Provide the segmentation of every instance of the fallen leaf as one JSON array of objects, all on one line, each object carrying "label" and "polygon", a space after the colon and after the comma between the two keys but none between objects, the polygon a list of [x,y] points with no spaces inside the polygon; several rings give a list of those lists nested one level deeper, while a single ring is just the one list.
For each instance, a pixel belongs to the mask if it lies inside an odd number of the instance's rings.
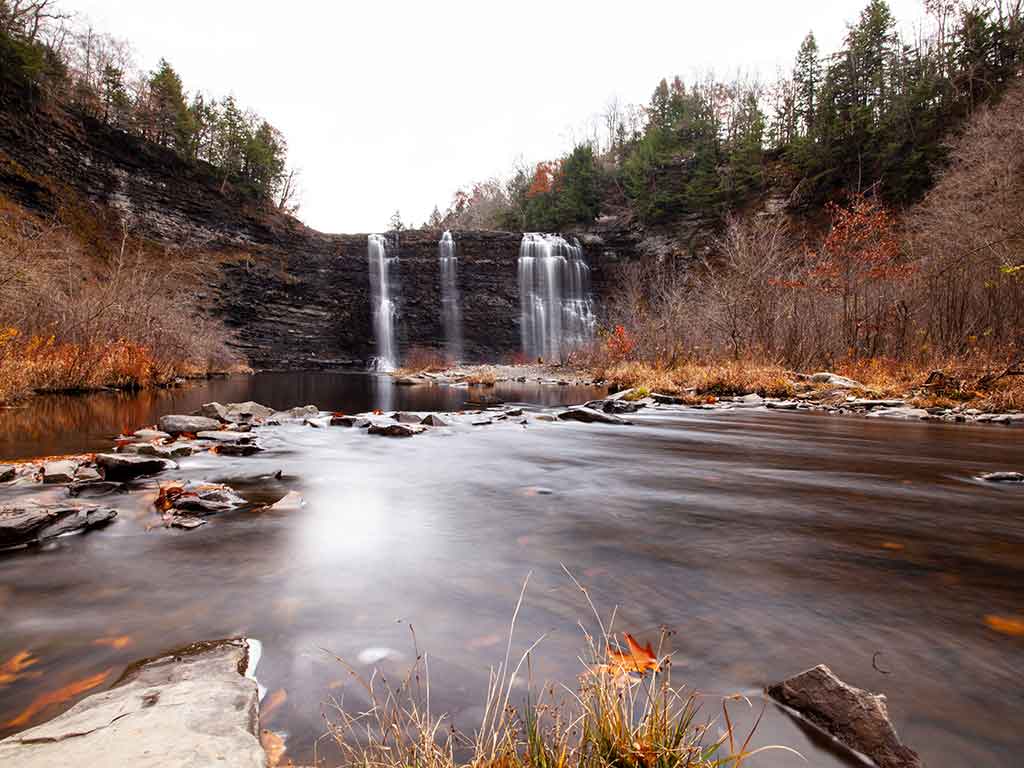
[{"label": "fallen leaf", "polygon": [[260,719],[263,721],[269,721],[275,711],[286,702],[288,697],[285,689],[278,689],[266,697],[265,703],[260,709]]},{"label": "fallen leaf", "polygon": [[989,614],[985,616],[984,620],[986,625],[995,631],[1008,635],[1016,637],[1024,637],[1024,619]]},{"label": "fallen leaf", "polygon": [[658,671],[661,667],[650,643],[642,647],[633,636],[628,632],[623,634],[628,648],[624,651],[608,646],[608,663],[598,666],[595,670],[609,673],[614,676],[619,676],[633,674],[643,675],[646,671]]},{"label": "fallen leaf", "polygon": [[[31,652],[27,650],[23,650],[16,654],[1,665],[0,666],[0,686],[4,686],[14,681],[23,676],[26,670],[38,662],[37,658],[33,657]],[[34,676],[39,673],[33,673]]]},{"label": "fallen leaf", "polygon": [[286,746],[282,737],[276,733],[267,729],[262,729],[260,736],[260,742],[267,756],[267,768],[276,768],[279,764],[286,750]]},{"label": "fallen leaf", "polygon": [[39,713],[51,706],[66,701],[101,685],[111,673],[113,669],[109,669],[101,673],[71,683],[57,690],[41,694],[34,699],[28,707],[15,718],[5,723],[5,727],[21,727],[28,724]]},{"label": "fallen leaf", "polygon": [[100,638],[93,641],[94,645],[108,646],[118,650],[124,649],[133,643],[133,639],[127,635],[123,635],[121,636],[115,636]]}]

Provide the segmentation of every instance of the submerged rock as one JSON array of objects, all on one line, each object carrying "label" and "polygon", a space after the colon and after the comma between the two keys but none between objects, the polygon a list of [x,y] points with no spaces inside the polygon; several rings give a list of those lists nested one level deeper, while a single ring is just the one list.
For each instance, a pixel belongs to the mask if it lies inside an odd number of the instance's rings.
[{"label": "submerged rock", "polygon": [[617,416],[590,408],[580,407],[576,408],[572,408],[564,412],[557,414],[557,419],[565,421],[576,421],[586,423],[599,423],[625,425],[632,423]]},{"label": "submerged rock", "polygon": [[158,424],[160,430],[173,435],[178,435],[184,433],[196,433],[206,431],[212,431],[220,429],[221,424],[219,420],[203,416],[189,415],[165,415],[159,419]]},{"label": "submerged rock", "polygon": [[180,485],[171,485],[161,488],[156,505],[166,511],[185,511],[205,515],[232,510],[244,506],[249,503],[228,486],[217,484],[189,481]]},{"label": "submerged rock", "polygon": [[104,479],[115,481],[128,481],[142,476],[156,474],[165,470],[178,468],[176,463],[165,458],[128,454],[97,454],[96,463],[103,471]]},{"label": "submerged rock", "polygon": [[1014,472],[994,472],[981,475],[980,479],[986,482],[997,483],[1024,483],[1024,473]]},{"label": "submerged rock", "polygon": [[65,713],[47,722],[0,741],[0,764],[28,768],[45,768],[51,766],[130,766],[134,768],[154,768],[165,766],[218,766],[222,768],[265,768],[268,761],[258,737],[258,683],[244,674],[248,661],[248,647],[242,639],[197,644],[133,666],[111,689],[86,697]]},{"label": "submerged rock", "polygon": [[305,505],[305,501],[300,493],[296,491],[290,491],[281,499],[273,504],[269,505],[268,509],[275,511],[296,511],[300,509]]},{"label": "submerged rock", "polygon": [[393,424],[371,424],[368,429],[368,434],[390,437],[412,437],[424,431],[424,428],[420,426],[415,427],[405,424],[395,423]]},{"label": "submerged rock", "polygon": [[45,505],[30,503],[6,505],[0,506],[0,549],[43,541],[66,533],[98,527],[107,524],[117,516],[117,511],[111,508],[87,506],[71,502],[67,504]]},{"label": "submerged rock", "polygon": [[84,497],[88,498],[105,496],[115,493],[121,493],[126,491],[125,485],[119,482],[105,481],[91,481],[87,482],[77,481],[68,487],[67,492],[70,497]]},{"label": "submerged rock", "polygon": [[46,462],[43,466],[43,482],[46,484],[65,484],[73,482],[76,470],[78,469],[78,462],[71,460],[57,460],[59,461]]},{"label": "submerged rock", "polygon": [[827,732],[847,746],[870,757],[881,768],[923,768],[918,754],[902,744],[889,717],[884,696],[853,687],[836,677],[827,666],[820,665],[767,688],[768,695],[799,713],[812,723]]}]

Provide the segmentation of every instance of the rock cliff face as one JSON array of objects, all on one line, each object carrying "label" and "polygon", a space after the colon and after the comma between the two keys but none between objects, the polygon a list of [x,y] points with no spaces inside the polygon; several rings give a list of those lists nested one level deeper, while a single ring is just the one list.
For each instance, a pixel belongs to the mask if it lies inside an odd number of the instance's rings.
[{"label": "rock cliff face", "polygon": [[[73,209],[112,223],[125,222],[134,233],[175,248],[200,250],[222,264],[220,283],[207,290],[207,305],[236,332],[238,349],[258,368],[359,366],[365,363],[373,349],[366,235],[328,235],[311,229],[223,183],[211,167],[183,162],[172,152],[58,106],[41,107],[31,115],[0,105],[0,192],[36,212],[54,214]],[[519,349],[519,302],[517,279],[518,232],[455,232],[467,359],[496,359]],[[400,349],[442,345],[438,232],[404,232],[389,255],[397,255],[399,321],[397,327]],[[613,283],[616,266],[636,253],[636,236],[613,224],[583,238],[598,303]]]}]

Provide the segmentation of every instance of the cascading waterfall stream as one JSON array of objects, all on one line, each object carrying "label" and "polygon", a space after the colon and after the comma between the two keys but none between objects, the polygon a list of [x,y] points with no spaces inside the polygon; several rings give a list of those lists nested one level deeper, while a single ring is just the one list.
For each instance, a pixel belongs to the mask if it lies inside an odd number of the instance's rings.
[{"label": "cascading waterfall stream", "polygon": [[393,371],[397,366],[396,346],[394,330],[397,308],[391,297],[392,291],[390,268],[392,261],[397,261],[397,257],[389,258],[387,254],[387,241],[384,235],[368,235],[368,255],[373,321],[377,354],[372,366],[377,371]]},{"label": "cascading waterfall stream", "polygon": [[462,324],[459,292],[457,282],[458,264],[455,241],[449,231],[445,231],[438,245],[440,273],[442,317],[447,353],[452,363],[462,358]]},{"label": "cascading waterfall stream", "polygon": [[570,244],[560,236],[527,232],[522,239],[518,262],[518,281],[520,298],[522,351],[529,360],[541,358],[550,362],[562,361],[569,352],[593,339],[595,324],[593,302],[590,293],[590,269],[583,257],[582,248],[577,240]]}]

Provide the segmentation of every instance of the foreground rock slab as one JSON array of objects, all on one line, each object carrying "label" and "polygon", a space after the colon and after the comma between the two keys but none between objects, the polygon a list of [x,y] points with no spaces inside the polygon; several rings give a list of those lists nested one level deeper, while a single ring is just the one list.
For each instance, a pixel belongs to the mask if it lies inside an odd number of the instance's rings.
[{"label": "foreground rock slab", "polygon": [[73,503],[58,505],[38,505],[30,503],[0,506],[0,549],[41,542],[68,533],[85,530],[106,525],[117,516],[116,509],[84,505]]},{"label": "foreground rock slab", "polygon": [[869,757],[881,768],[924,768],[918,754],[902,744],[889,718],[885,696],[853,687],[842,681],[826,665],[820,665],[767,688],[768,695],[799,713],[812,723],[830,734],[847,746]]},{"label": "foreground rock slab", "polygon": [[159,419],[158,424],[160,431],[174,435],[185,433],[194,433],[219,430],[221,425],[219,420],[203,416],[185,415],[165,415]]},{"label": "foreground rock slab", "polygon": [[265,768],[267,759],[258,737],[258,697],[256,681],[244,676],[248,655],[244,640],[229,640],[210,643],[203,643],[142,663],[130,669],[112,689],[88,697],[49,722],[0,741],[0,764],[28,768],[48,768],[52,766],[131,766],[135,768],[219,766],[223,768]]},{"label": "foreground rock slab", "polygon": [[96,463],[103,471],[105,480],[122,482],[143,476],[156,474],[168,469],[176,469],[178,465],[168,459],[129,454],[97,454]]}]

